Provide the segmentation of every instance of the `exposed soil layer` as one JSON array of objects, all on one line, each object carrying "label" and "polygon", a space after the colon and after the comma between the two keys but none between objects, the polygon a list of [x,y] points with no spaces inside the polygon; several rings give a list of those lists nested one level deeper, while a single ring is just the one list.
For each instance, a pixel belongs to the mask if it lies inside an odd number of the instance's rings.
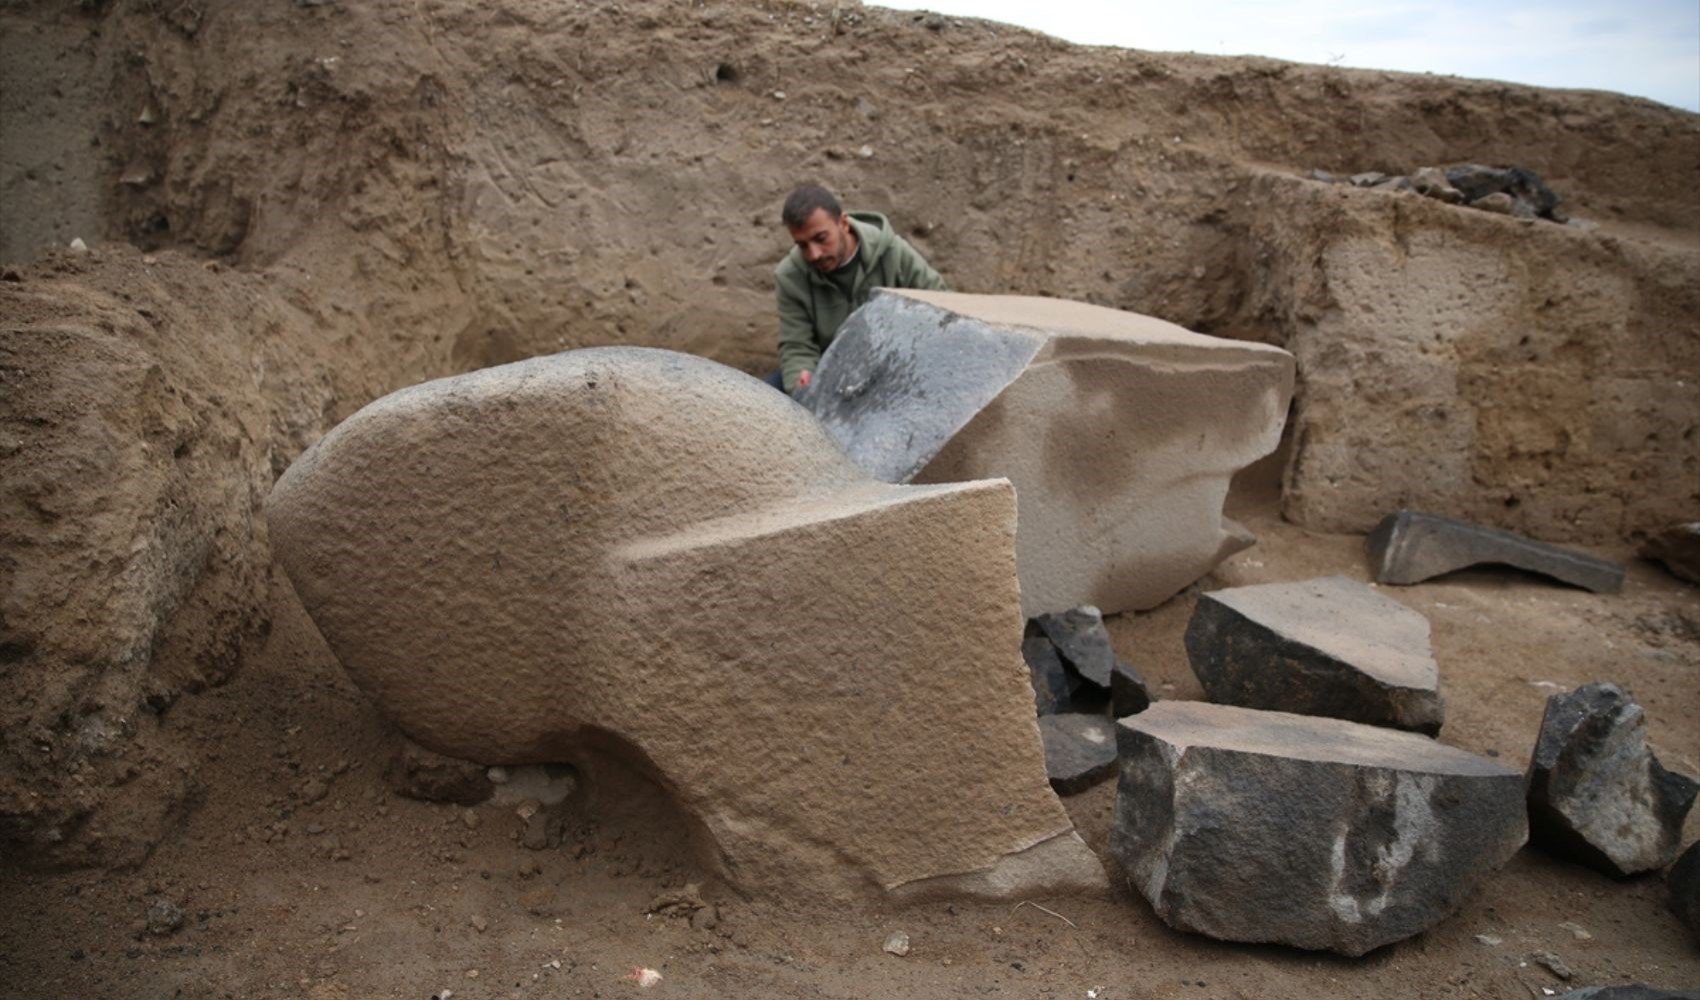
[{"label": "exposed soil layer", "polygon": [[[398,738],[349,686],[274,569],[260,501],[299,452],[368,400],[426,379],[570,347],[627,342],[692,351],[758,374],[773,365],[771,268],[786,247],[776,206],[796,180],[822,179],[855,206],[885,211],[959,290],[1066,296],[1291,349],[1301,370],[1281,486],[1246,501],[1264,542],[1215,574],[1226,585],[1362,570],[1354,536],[1395,506],[1416,505],[1626,557],[1637,538],[1700,512],[1700,203],[1693,198],[1700,116],[1613,94],[1075,46],[998,25],[842,5],[504,2],[185,4],[27,0],[0,8],[0,832],[9,902],[0,918],[0,977],[37,995],[342,996],[506,995],[556,976],[591,994],[636,962],[660,966],[681,995],[888,996],[993,993],[1292,996],[1400,990],[1422,996],[1492,996],[1547,982],[1525,953],[1551,949],[1591,980],[1700,981],[1653,880],[1614,883],[1525,851],[1454,922],[1357,963],[1212,944],[1167,933],[1137,900],[1046,902],[1078,928],[1032,907],[819,914],[805,901],[726,904],[722,935],[640,912],[691,864],[660,799],[592,787],[568,846],[541,856],[514,845],[512,815],[490,806],[463,812],[391,798],[378,778]],[[1667,765],[1700,773],[1700,593],[1636,562],[1624,595],[1610,599],[1474,572],[1392,595],[1431,616],[1448,702],[1445,741],[1524,761],[1549,687],[1612,679],[1641,699]],[[1305,180],[1311,169],[1396,171],[1466,161],[1534,168],[1590,230]],[[1179,652],[1190,597],[1111,623],[1121,652],[1178,697],[1201,697]],[[1068,802],[1089,842],[1102,849],[1111,794],[1103,787]],[[189,914],[174,934],[140,936],[154,885]],[[899,921],[917,943],[907,960],[877,951]],[[541,885],[556,893],[535,915],[519,899]],[[312,777],[330,783],[324,800],[300,801]]]}]

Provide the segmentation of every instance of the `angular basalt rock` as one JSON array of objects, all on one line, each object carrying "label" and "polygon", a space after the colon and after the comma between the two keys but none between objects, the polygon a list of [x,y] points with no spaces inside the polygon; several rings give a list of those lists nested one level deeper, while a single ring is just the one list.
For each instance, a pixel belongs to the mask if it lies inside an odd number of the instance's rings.
[{"label": "angular basalt rock", "polygon": [[1113,855],[1162,920],[1179,929],[1234,941],[1279,943],[1355,956],[1423,931],[1449,915],[1482,876],[1507,861],[1527,837],[1521,776],[1487,759],[1408,733],[1335,720],[1191,702],[1165,701],[1118,723],[1120,772],[1111,845]]},{"label": "angular basalt rock", "polygon": [[[304,454],[278,482],[266,506],[276,555],[320,630],[352,678],[406,734],[432,750],[489,764],[565,761],[593,776],[605,755],[650,775],[690,819],[702,860],[751,893],[828,896],[1001,895],[1103,887],[1104,875],[1047,783],[1027,672],[1017,654],[1023,626],[1015,574],[1013,489],[1001,481],[905,488],[874,481],[849,462],[806,412],[755,379],[700,358],[639,348],[605,348],[539,358],[411,387],[364,407]],[[925,677],[925,697],[895,697]]]},{"label": "angular basalt rock", "polygon": [[1696,841],[1684,851],[1666,875],[1670,907],[1694,939],[1700,945],[1700,841]]},{"label": "angular basalt rock", "polygon": [[1221,516],[1232,474],[1276,447],[1291,396],[1294,361],[1277,347],[1198,335],[1161,320],[1073,301],[884,289],[845,322],[800,399],[861,467],[885,482],[956,482],[1006,476],[1020,495],[1017,546],[1023,608],[1028,617],[1090,603],[1107,613],[1154,607],[1251,542],[1243,530]]},{"label": "angular basalt rock", "polygon": [[1056,648],[1058,652],[1082,678],[1099,689],[1107,692],[1111,682],[1111,673],[1117,659],[1100,611],[1088,605],[1061,612],[1041,614],[1034,621]]},{"label": "angular basalt rock", "polygon": [[1669,989],[1640,984],[1617,985],[1585,987],[1556,996],[1552,1000],[1700,1000],[1700,989]]},{"label": "angular basalt rock", "polygon": [[1114,773],[1117,750],[1116,734],[1113,723],[1099,715],[1075,714],[1055,714],[1041,717],[1039,723],[1044,746],[1047,772],[1052,787],[1062,794],[1074,794],[1087,789]]},{"label": "angular basalt rock", "polygon": [[1085,707],[1080,695],[1082,686],[1080,678],[1066,666],[1051,640],[1029,624],[1029,632],[1022,644],[1023,658],[1029,670],[1031,683],[1034,691],[1036,713],[1042,715],[1080,711]]},{"label": "angular basalt rock", "polygon": [[1659,560],[1670,573],[1681,579],[1694,583],[1700,583],[1700,522],[1690,522],[1672,526],[1650,537],[1643,543],[1640,552],[1644,557]]},{"label": "angular basalt rock", "polygon": [[1114,717],[1119,718],[1141,712],[1158,700],[1143,677],[1131,664],[1118,659],[1112,671],[1111,680],[1111,704]]},{"label": "angular basalt rock", "polygon": [[1373,575],[1377,582],[1398,585],[1414,584],[1450,572],[1478,565],[1504,565],[1534,573],[1598,593],[1619,593],[1625,572],[1620,564],[1588,554],[1543,543],[1510,532],[1433,514],[1402,510],[1384,517],[1366,540]]},{"label": "angular basalt rock", "polygon": [[1438,688],[1438,668],[1430,651],[1430,623],[1420,614],[1344,576],[1234,588],[1201,594],[1184,637],[1189,662],[1212,702],[1329,717],[1435,734],[1443,724],[1443,704]]},{"label": "angular basalt rock", "polygon": [[1666,866],[1678,851],[1683,822],[1700,788],[1700,782],[1664,768],[1646,744],[1646,718],[1641,706],[1615,684],[1595,683],[1549,698],[1528,774],[1531,841],[1554,852],[1614,876],[1626,876]]}]

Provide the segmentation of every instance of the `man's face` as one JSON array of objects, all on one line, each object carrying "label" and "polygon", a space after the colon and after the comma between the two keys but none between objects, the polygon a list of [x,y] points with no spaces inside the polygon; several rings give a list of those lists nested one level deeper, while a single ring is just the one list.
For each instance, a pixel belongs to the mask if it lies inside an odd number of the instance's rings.
[{"label": "man's face", "polygon": [[844,264],[856,247],[847,214],[841,214],[834,219],[824,208],[818,208],[800,226],[787,228],[807,263],[824,273],[833,271]]}]

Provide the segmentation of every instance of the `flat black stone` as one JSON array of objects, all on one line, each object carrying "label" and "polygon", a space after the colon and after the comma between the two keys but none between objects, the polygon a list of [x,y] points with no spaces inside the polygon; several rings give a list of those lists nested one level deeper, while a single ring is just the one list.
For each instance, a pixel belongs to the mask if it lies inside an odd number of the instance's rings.
[{"label": "flat black stone", "polygon": [[1437,515],[1401,510],[1385,517],[1366,540],[1372,572],[1378,583],[1409,585],[1464,568],[1482,565],[1505,565],[1541,575],[1598,593],[1619,593],[1625,576],[1622,564],[1573,550],[1565,549],[1502,530]]},{"label": "flat black stone", "polygon": [[1117,756],[1116,732],[1112,723],[1099,715],[1075,714],[1054,714],[1039,717],[1039,725],[1044,747],[1047,775],[1053,788],[1061,794],[1073,794],[1086,790],[1111,776],[1115,771]]}]

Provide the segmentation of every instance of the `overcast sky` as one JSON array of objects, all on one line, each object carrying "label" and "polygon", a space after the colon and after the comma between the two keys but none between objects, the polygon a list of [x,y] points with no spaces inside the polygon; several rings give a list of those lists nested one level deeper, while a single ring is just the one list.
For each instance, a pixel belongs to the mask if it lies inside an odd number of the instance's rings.
[{"label": "overcast sky", "polygon": [[1450,0],[1351,2],[1344,0],[1203,0],[1199,3],[1099,0],[880,0],[879,5],[1015,23],[1071,41],[1159,51],[1183,51],[1227,55],[1261,55],[1302,62],[1466,76],[1556,87],[1610,90],[1645,97],[1700,112],[1700,0],[1631,0],[1613,3],[1582,0],[1500,0],[1493,2]]}]

